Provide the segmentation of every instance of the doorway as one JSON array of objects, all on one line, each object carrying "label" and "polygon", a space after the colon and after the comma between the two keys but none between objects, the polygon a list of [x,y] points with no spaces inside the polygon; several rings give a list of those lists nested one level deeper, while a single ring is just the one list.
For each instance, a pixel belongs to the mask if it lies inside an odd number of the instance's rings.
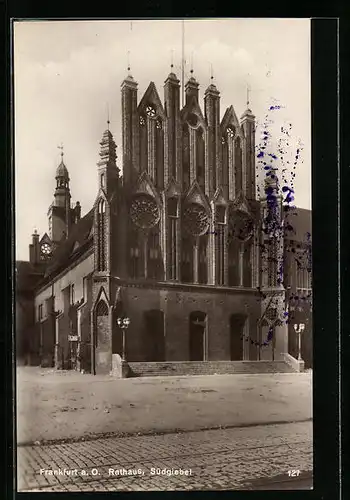
[{"label": "doorway", "polygon": [[190,313],[189,326],[190,329],[189,334],[189,352],[191,361],[201,361],[205,360],[205,344],[206,318],[206,314],[199,311]]},{"label": "doorway", "polygon": [[145,326],[144,331],[144,340],[143,344],[144,356],[145,361],[165,361],[165,350],[164,327],[164,313],[160,310],[151,310],[144,313],[144,322]]},{"label": "doorway", "polygon": [[243,360],[243,353],[244,333],[244,329],[247,317],[243,314],[232,314],[230,320],[230,358],[232,361],[239,360]]}]

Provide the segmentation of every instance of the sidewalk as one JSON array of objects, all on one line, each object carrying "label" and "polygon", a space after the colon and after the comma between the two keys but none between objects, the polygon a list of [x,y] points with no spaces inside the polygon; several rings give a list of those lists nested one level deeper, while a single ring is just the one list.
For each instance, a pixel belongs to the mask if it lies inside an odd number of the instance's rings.
[{"label": "sidewalk", "polygon": [[103,376],[84,375],[74,372],[54,372],[54,370],[22,367],[17,369],[17,444],[39,441],[82,438],[86,439],[96,434],[165,432],[177,430],[189,431],[210,428],[255,425],[280,422],[303,421],[312,417],[312,373],[198,376],[190,377],[166,377],[119,379]]}]

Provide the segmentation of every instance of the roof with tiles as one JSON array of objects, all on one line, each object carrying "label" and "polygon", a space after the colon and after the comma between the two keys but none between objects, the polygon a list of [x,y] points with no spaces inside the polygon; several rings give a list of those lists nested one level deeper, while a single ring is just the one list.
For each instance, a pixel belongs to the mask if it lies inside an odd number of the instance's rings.
[{"label": "roof with tiles", "polygon": [[67,240],[64,240],[56,249],[49,263],[45,273],[45,280],[50,278],[58,272],[62,270],[75,260],[76,257],[92,246],[93,240],[91,233],[91,231],[93,224],[93,219],[94,213],[92,209],[74,225],[72,226],[72,230]]}]

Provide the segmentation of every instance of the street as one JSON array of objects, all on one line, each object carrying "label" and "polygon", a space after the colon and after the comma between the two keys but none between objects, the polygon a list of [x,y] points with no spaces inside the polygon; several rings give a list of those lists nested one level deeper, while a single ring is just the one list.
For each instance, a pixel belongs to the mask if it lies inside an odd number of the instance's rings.
[{"label": "street", "polygon": [[69,443],[18,447],[18,491],[103,491],[198,490],[262,489],[310,489],[312,483],[310,479],[301,481],[298,477],[288,478],[288,470],[297,470],[310,478],[312,470],[312,422],[296,423],[178,433],[159,435],[146,435],[103,438]]},{"label": "street", "polygon": [[[20,367],[17,371],[17,466],[19,491],[114,491],[236,489],[254,489],[303,487],[309,489],[312,464],[312,373],[286,373],[175,377],[158,377],[123,379],[38,368]],[[289,470],[299,471],[297,477],[288,477]],[[301,474],[308,474],[305,481]]]},{"label": "street", "polygon": [[312,418],[312,377],[310,373],[290,373],[173,377],[136,378],[123,380],[100,376],[85,375],[75,372],[55,372],[49,369],[23,368],[17,371],[17,442],[21,444],[87,437],[118,433],[122,434],[172,432],[176,430],[190,431],[220,427],[253,425],[300,421]]}]

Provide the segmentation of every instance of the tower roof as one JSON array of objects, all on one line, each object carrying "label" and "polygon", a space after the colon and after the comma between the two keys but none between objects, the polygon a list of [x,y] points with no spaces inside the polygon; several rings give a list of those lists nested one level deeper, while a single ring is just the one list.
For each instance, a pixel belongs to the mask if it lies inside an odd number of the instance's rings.
[{"label": "tower roof", "polygon": [[103,134],[102,139],[100,142],[100,156],[101,160],[99,162],[101,165],[109,162],[111,163],[115,163],[117,157],[116,152],[116,145],[112,134],[108,128]]},{"label": "tower roof", "polygon": [[59,165],[56,170],[56,178],[60,177],[60,178],[62,177],[66,179],[69,179],[69,176],[68,171],[62,159]]}]

